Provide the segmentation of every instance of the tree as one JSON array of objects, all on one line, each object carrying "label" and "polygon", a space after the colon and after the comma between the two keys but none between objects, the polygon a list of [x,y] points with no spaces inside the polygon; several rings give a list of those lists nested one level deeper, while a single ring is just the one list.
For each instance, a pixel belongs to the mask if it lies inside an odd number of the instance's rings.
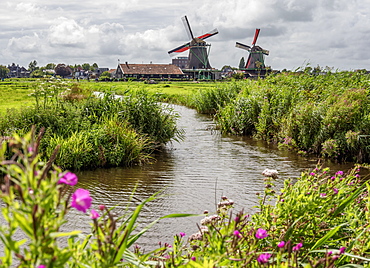
[{"label": "tree", "polygon": [[50,70],[55,68],[57,66],[53,63],[48,63],[45,67],[45,69],[49,69]]},{"label": "tree", "polygon": [[40,78],[44,76],[46,74],[42,71],[44,70],[38,69],[36,70],[34,70],[30,75],[31,78]]},{"label": "tree", "polygon": [[97,63],[95,63],[91,66],[95,69],[98,69],[99,68]]},{"label": "tree", "polygon": [[82,66],[83,70],[88,71],[92,68],[91,67],[89,63],[86,63],[82,64]]},{"label": "tree", "polygon": [[72,71],[70,67],[65,65],[66,64],[59,64],[55,67],[54,71],[55,69],[55,74],[58,75],[62,76],[64,79],[64,77],[72,74]]},{"label": "tree", "polygon": [[10,71],[6,66],[0,65],[0,78],[6,78],[8,74]]},{"label": "tree", "polygon": [[239,69],[244,69],[245,67],[245,60],[243,56],[240,60],[239,67]]},{"label": "tree", "polygon": [[28,69],[31,73],[39,68],[37,66],[37,62],[35,59],[33,62],[32,60],[29,64]]}]

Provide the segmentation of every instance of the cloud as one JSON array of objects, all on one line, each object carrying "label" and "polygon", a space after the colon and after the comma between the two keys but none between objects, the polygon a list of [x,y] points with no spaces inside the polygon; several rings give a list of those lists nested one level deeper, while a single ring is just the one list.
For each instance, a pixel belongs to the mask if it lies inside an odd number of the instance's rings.
[{"label": "cloud", "polygon": [[52,26],[50,26],[48,40],[50,45],[54,47],[62,46],[73,47],[84,47],[86,44],[84,28],[79,25],[76,21],[72,19],[68,19],[64,17],[57,18]]}]

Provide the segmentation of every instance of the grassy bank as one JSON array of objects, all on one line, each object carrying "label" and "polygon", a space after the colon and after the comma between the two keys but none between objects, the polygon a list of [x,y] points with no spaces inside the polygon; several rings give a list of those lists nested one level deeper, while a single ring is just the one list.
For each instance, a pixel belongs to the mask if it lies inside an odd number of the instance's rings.
[{"label": "grassy bank", "polygon": [[80,88],[78,84],[71,84],[56,80],[52,81],[34,82],[32,96],[27,98],[34,98],[34,105],[20,109],[9,110],[1,117],[0,126],[0,136],[10,136],[16,133],[23,135],[29,131],[33,125],[39,130],[45,127],[45,135],[39,149],[43,158],[48,159],[57,145],[61,145],[56,162],[60,167],[68,169],[90,169],[100,167],[127,166],[148,161],[153,150],[173,139],[181,139],[181,131],[177,129],[176,124],[177,115],[169,108],[159,104],[156,97],[142,90],[126,91],[124,98],[117,98],[107,91],[102,97],[96,97],[91,90]]}]

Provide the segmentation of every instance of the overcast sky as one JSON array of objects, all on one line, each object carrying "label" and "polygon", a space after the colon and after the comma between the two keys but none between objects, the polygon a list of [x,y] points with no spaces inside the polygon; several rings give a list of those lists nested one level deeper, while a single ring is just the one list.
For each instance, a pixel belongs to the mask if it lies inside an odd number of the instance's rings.
[{"label": "overcast sky", "polygon": [[[2,0],[0,10],[0,65],[7,65],[14,62],[27,68],[31,61],[36,60],[39,66],[44,66],[48,63],[61,63],[70,64],[97,63],[99,67],[116,68],[118,62],[141,63],[171,63],[168,51],[189,41],[180,17],[187,15],[193,32],[197,36],[217,28],[220,33],[206,40],[211,44],[210,61],[213,68],[220,68],[225,65],[238,66],[241,57],[247,57],[249,52],[235,47],[235,41],[251,45],[256,27],[261,29],[257,44],[271,53],[264,61],[274,69],[280,70],[285,68],[291,70],[308,64],[313,67],[333,67],[340,70],[370,69],[370,0],[180,0],[93,0],[87,1],[65,0],[60,1],[48,0]],[[188,56],[187,51],[177,56]]]}]

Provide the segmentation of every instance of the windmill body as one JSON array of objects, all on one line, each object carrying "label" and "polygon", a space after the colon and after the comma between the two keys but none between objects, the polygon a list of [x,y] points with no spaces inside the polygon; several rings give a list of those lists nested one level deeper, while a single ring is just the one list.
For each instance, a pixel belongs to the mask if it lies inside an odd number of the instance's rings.
[{"label": "windmill body", "polygon": [[265,67],[264,57],[265,55],[269,55],[269,51],[264,49],[259,46],[256,45],[257,40],[260,30],[261,29],[256,29],[253,41],[251,46],[236,42],[236,47],[246,50],[249,52],[249,56],[245,66],[245,70],[248,71],[257,72],[266,71],[266,65]]},{"label": "windmill body", "polygon": [[184,52],[189,50],[188,64],[185,69],[198,70],[207,69],[211,69],[211,66],[209,62],[209,57],[210,44],[207,44],[204,40],[218,33],[217,29],[203,35],[196,37],[194,37],[187,18],[186,16],[182,18],[186,30],[190,39],[191,40],[187,43],[168,52],[172,56],[178,53]]}]

